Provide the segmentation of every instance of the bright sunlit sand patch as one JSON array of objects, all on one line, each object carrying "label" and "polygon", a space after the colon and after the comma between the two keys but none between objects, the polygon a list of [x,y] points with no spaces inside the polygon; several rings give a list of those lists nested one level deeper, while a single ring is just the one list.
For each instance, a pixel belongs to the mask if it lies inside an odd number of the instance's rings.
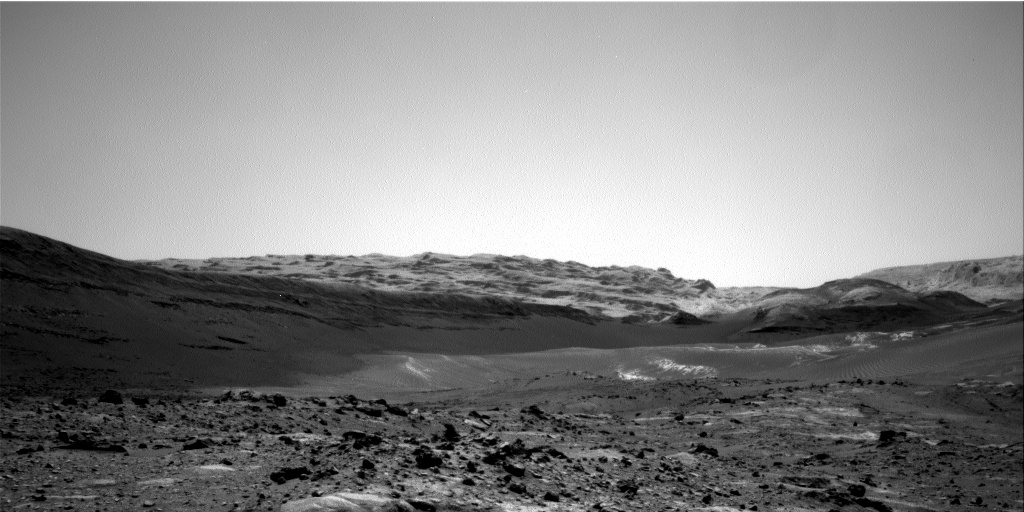
[{"label": "bright sunlit sand patch", "polygon": [[690,365],[677,363],[670,359],[664,358],[653,361],[653,364],[663,371],[670,372],[675,372],[682,375],[698,375],[705,376],[714,375],[718,372],[712,367],[701,365]]},{"label": "bright sunlit sand patch", "polygon": [[657,379],[643,374],[637,369],[629,370],[625,370],[620,367],[616,370],[616,374],[619,379],[625,381],[653,381]]},{"label": "bright sunlit sand patch", "polygon": [[434,372],[434,370],[424,365],[412,357],[408,357],[408,359],[404,365],[404,368],[413,374],[425,380],[430,380],[428,373]]},{"label": "bright sunlit sand patch", "polygon": [[825,414],[834,416],[853,417],[863,417],[863,414],[858,410],[850,408],[836,407],[816,407],[812,409],[819,414]]}]

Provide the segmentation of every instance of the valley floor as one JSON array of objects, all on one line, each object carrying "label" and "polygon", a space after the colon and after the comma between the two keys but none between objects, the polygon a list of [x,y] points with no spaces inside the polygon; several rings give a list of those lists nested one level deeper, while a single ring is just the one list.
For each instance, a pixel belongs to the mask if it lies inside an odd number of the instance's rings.
[{"label": "valley floor", "polygon": [[578,378],[567,387],[568,374],[542,376],[527,386],[413,393],[394,403],[351,396],[299,397],[236,391],[217,397],[185,393],[126,391],[122,404],[99,402],[95,396],[64,401],[62,397],[3,397],[0,439],[0,506],[3,510],[153,510],[170,511],[259,510],[307,511],[331,501],[374,504],[382,510],[537,511],[621,511],[716,510],[807,511],[1024,509],[1024,422],[1020,384],[970,380],[948,385],[923,385],[896,380],[794,381],[713,378],[630,382]]}]

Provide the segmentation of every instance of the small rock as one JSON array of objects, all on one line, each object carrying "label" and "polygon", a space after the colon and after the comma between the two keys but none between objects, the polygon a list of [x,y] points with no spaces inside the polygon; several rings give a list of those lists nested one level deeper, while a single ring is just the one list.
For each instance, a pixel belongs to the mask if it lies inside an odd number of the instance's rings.
[{"label": "small rock", "polygon": [[413,509],[425,512],[436,512],[436,506],[433,504],[425,501],[419,500],[408,500],[408,503]]},{"label": "small rock", "polygon": [[545,412],[540,409],[535,403],[526,408],[521,411],[522,413],[534,415],[542,419],[545,415]]},{"label": "small rock", "polygon": [[422,446],[413,451],[417,467],[421,469],[429,469],[435,467],[443,466],[443,459],[428,447]]},{"label": "small rock", "polygon": [[716,448],[705,446],[707,445],[699,444],[690,452],[694,454],[698,454],[705,453],[712,457],[718,457],[719,455],[718,451]]},{"label": "small rock", "polygon": [[453,425],[449,423],[444,424],[445,431],[443,435],[446,440],[450,442],[455,442],[461,439],[461,435],[457,431]]},{"label": "small rock", "polygon": [[198,438],[193,441],[184,445],[182,450],[188,450],[205,449],[210,447],[210,443]]},{"label": "small rock", "polygon": [[521,478],[525,476],[526,469],[524,465],[511,463],[507,463],[502,466],[505,471],[513,476]]},{"label": "small rock", "polygon": [[312,474],[307,467],[295,467],[293,468],[283,468],[270,474],[270,479],[279,485],[293,479],[300,478],[303,476]]},{"label": "small rock", "polygon": [[386,410],[389,413],[393,415],[405,417],[409,415],[408,412],[401,408],[396,406],[388,406]]},{"label": "small rock", "polygon": [[118,391],[112,390],[107,390],[99,397],[98,401],[101,403],[109,403],[117,405],[123,404],[123,399],[122,395]]}]

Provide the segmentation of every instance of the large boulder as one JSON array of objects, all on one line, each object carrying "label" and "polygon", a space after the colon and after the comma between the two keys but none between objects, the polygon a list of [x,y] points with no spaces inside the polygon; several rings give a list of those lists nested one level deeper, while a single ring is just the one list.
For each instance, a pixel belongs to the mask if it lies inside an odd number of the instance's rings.
[{"label": "large boulder", "polygon": [[98,402],[103,403],[109,403],[118,405],[123,404],[123,396],[118,391],[114,390],[107,390],[99,397]]},{"label": "large boulder", "polygon": [[280,512],[415,512],[414,508],[405,501],[392,499],[372,494],[350,493],[339,493],[326,496],[313,497],[287,502],[281,505]]}]

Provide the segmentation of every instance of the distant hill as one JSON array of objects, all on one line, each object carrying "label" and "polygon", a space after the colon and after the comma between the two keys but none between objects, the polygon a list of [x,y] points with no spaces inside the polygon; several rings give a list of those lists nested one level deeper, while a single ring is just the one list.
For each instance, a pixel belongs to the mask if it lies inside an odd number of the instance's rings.
[{"label": "distant hill", "polygon": [[893,284],[874,279],[855,278],[831,281],[817,287],[806,289],[783,289],[767,294],[755,302],[755,324],[748,332],[849,332],[865,330],[894,330],[938,324],[974,312],[985,313],[988,307],[956,292],[946,291],[912,292]]},{"label": "distant hill", "polygon": [[[707,295],[715,291],[715,285],[704,279],[690,280],[676,277],[666,268],[653,269],[636,266],[591,267],[577,262],[516,256],[482,254],[461,256],[424,252],[415,256],[399,257],[374,254],[360,256],[276,255],[198,260],[169,259],[145,262],[152,267],[203,273],[262,275],[325,283],[348,283],[375,290],[461,294],[471,296],[503,297],[528,303],[573,307],[596,317],[636,323],[671,321],[682,313],[702,314],[725,307],[729,312],[728,302]],[[715,304],[702,309],[701,304],[708,302]]]},{"label": "distant hill", "polygon": [[1024,298],[1024,256],[1018,255],[999,258],[948,262],[877,269],[856,277],[880,280],[897,285],[914,292],[927,292],[945,290],[959,292],[977,301],[988,304],[992,304]]},{"label": "distant hill", "polygon": [[580,263],[491,255],[461,257],[428,253],[406,258],[383,256],[277,256],[128,262],[14,228],[0,227],[0,361],[0,388],[27,393],[96,387],[179,387],[271,385],[286,386],[318,376],[327,378],[359,371],[371,355],[414,353],[446,357],[592,350],[610,364],[634,347],[683,347],[740,343],[777,345],[826,334],[877,331],[921,330],[910,336],[1022,321],[1020,301],[987,307],[951,290],[918,292],[876,279],[835,280],[811,289],[716,288],[708,281],[679,279],[666,269],[635,267],[589,267]]}]

